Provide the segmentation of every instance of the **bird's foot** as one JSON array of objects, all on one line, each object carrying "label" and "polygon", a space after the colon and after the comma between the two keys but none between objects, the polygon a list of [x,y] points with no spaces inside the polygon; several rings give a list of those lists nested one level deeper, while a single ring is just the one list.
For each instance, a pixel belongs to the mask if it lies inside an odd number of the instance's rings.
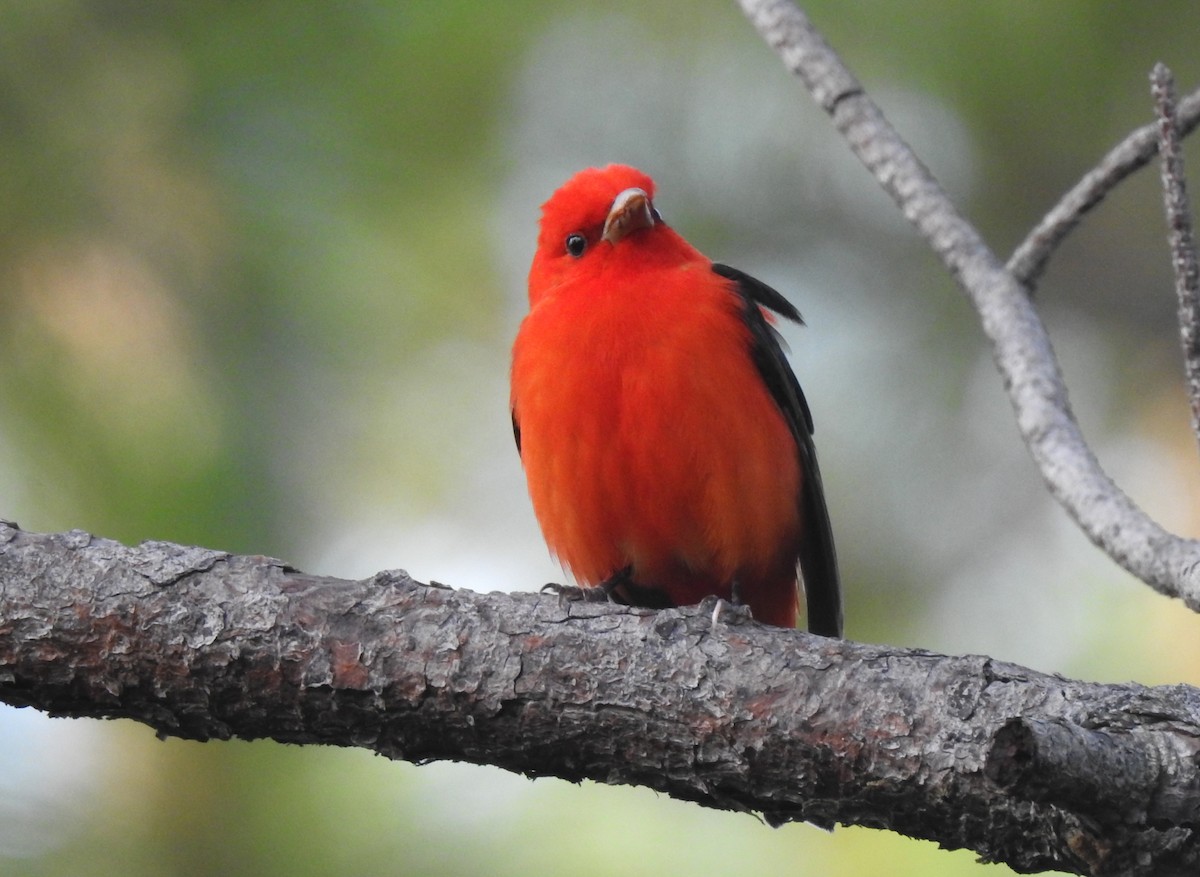
[{"label": "bird's foot", "polygon": [[557,595],[562,602],[607,602],[611,600],[611,595],[603,586],[597,587],[581,587],[556,583],[547,583],[541,587],[540,593],[552,593]]},{"label": "bird's foot", "polygon": [[540,588],[542,593],[552,592],[558,594],[564,601],[605,602],[650,609],[672,608],[676,605],[665,592],[656,588],[634,582],[632,566],[626,566],[613,574],[607,579],[597,585],[581,587],[549,583]]},{"label": "bird's foot", "polygon": [[738,623],[753,620],[753,615],[749,605],[744,603],[741,598],[739,581],[735,578],[731,583],[730,596],[729,601],[719,597],[710,598],[714,600],[711,620],[711,626],[716,627],[720,620],[723,612],[727,612],[731,617],[732,623]]},{"label": "bird's foot", "polygon": [[574,602],[608,602],[626,604],[630,603],[626,590],[635,587],[632,581],[632,567],[627,565],[596,586],[581,587],[548,582],[540,589],[542,593],[556,593],[562,601]]}]

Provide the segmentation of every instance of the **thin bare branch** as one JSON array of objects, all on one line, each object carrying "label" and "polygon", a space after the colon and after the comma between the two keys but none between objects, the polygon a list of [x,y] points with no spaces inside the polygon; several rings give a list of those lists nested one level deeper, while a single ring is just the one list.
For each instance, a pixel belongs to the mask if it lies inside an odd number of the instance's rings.
[{"label": "thin bare branch", "polygon": [[965,291],[978,312],[1015,411],[1018,427],[1050,490],[1089,537],[1122,567],[1164,594],[1183,599],[1191,609],[1200,611],[1200,542],[1172,535],[1145,514],[1105,473],[1085,441],[1069,405],[1066,388],[1046,329],[1020,282],[1008,272],[971,224],[967,222],[806,16],[789,0],[738,0],[744,12],[793,73],[802,80],[859,157],[935,251]]},{"label": "thin bare branch", "polygon": [[1145,876],[1200,873],[1200,830],[1194,805],[1200,782],[1200,690],[1075,682],[979,656],[951,657],[909,649],[864,645],[756,624],[729,612],[714,626],[711,604],[658,612],[530,594],[485,594],[419,584],[400,571],[357,582],[307,575],[276,560],[155,542],[131,548],[84,533],[34,534],[0,523],[0,701],[65,716],[133,719],[165,735],[204,740],[236,737],[359,747],[412,762],[450,759],[497,766],[527,775],[639,785],[713,808],[759,812],[772,824],[801,820],[885,827],[1029,870]]},{"label": "thin bare branch", "polygon": [[[1150,162],[1158,152],[1157,125],[1149,124],[1134,131],[1115,147],[1064,196],[1043,218],[1016,249],[1008,260],[1007,268],[1017,279],[1031,289],[1035,286],[1051,255],[1088,212],[1097,205],[1124,179]],[[1200,123],[1200,89],[1186,97],[1178,106],[1178,130],[1181,137],[1191,134]]]},{"label": "thin bare branch", "polygon": [[1174,77],[1165,65],[1158,62],[1151,73],[1152,89],[1158,120],[1158,139],[1165,208],[1178,303],[1178,314],[1194,433],[1200,440],[1200,277],[1181,147]]}]

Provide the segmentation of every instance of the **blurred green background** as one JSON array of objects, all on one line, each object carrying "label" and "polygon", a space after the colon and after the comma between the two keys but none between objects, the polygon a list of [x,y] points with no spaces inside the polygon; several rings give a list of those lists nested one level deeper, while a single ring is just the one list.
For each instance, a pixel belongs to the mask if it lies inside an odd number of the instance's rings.
[{"label": "blurred green background", "polygon": [[[1200,644],[1195,617],[1128,578],[1092,548],[1048,497],[1021,444],[988,351],[966,302],[731,2],[394,2],[3,0],[0,20],[0,515],[40,532],[78,527],[130,542],[156,538],[277,556],[309,571],[356,578],[390,566],[474,590],[530,589],[559,576],[531,516],[508,423],[506,371],[540,204],[574,169],[611,161],[633,162],[657,177],[660,208],[698,247],[783,289],[810,324],[787,335],[812,407],[846,583],[850,637],[995,656],[1088,679],[1200,683]],[[481,767],[394,764],[359,751],[165,740],[138,724],[67,721],[0,708],[0,875],[357,875],[562,874],[959,875],[1009,872],[888,833],[794,825],[773,831],[749,816],[716,813],[637,790],[524,779]],[[901,130],[1002,255],[1107,148],[1152,116],[1146,73],[1157,59],[1173,66],[1183,91],[1200,84],[1200,7],[1191,0],[1147,4],[822,1],[806,7]],[[1179,532],[1200,535],[1200,481],[1184,396],[1156,170],[1146,171],[1115,194],[1057,256],[1039,291],[1080,417],[1104,464],[1148,511]]]}]

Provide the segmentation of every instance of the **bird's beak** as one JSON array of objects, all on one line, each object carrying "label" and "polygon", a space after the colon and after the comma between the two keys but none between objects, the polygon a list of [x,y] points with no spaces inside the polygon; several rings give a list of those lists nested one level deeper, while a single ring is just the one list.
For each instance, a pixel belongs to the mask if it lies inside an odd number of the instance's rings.
[{"label": "bird's beak", "polygon": [[629,188],[618,194],[613,203],[604,225],[602,238],[614,245],[634,231],[652,227],[655,223],[651,202],[646,192],[639,188]]}]

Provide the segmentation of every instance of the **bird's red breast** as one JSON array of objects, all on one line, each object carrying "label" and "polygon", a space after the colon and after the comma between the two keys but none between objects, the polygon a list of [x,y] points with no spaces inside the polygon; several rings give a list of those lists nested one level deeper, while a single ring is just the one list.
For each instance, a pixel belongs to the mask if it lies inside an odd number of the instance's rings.
[{"label": "bird's red breast", "polygon": [[795,421],[807,418],[807,408],[788,413],[764,373],[762,343],[773,344],[757,303],[664,222],[653,204],[654,182],[633,167],[613,166],[579,172],[544,204],[538,245],[529,276],[530,310],[513,345],[512,388],[513,419],[534,509],[550,549],[582,586],[598,586],[629,567],[633,584],[675,605],[691,604],[712,593],[730,599],[733,588],[759,621],[793,627],[797,610],[797,563],[806,539],[804,455],[795,434]]}]

